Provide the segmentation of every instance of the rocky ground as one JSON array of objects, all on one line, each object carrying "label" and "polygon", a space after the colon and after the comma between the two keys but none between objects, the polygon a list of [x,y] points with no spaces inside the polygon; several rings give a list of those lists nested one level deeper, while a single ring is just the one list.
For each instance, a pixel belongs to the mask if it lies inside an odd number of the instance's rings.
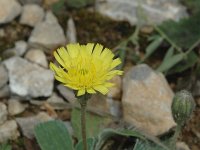
[{"label": "rocky ground", "polygon": [[[159,23],[167,19],[172,19],[177,20],[188,15],[185,8],[176,1],[169,0],[153,3],[153,1],[144,1],[140,3],[129,0],[125,0],[123,3],[119,0],[108,0],[108,2],[99,3],[95,8],[91,7],[83,9],[78,9],[67,8],[66,11],[55,14],[49,7],[57,0],[0,0],[0,39],[0,142],[1,143],[8,141],[12,144],[14,150],[35,150],[39,149],[35,143],[33,129],[36,124],[49,120],[56,119],[60,119],[64,121],[71,134],[73,134],[73,129],[70,122],[72,106],[76,106],[76,99],[73,92],[54,80],[53,74],[48,67],[49,61],[54,61],[52,53],[56,48],[67,43],[82,42],[80,43],[95,42],[99,42],[110,48],[117,46],[120,41],[131,35],[134,29],[132,25],[151,22]],[[152,69],[150,64],[133,65],[128,62],[125,67],[125,72],[123,77],[116,77],[111,81],[117,85],[110,90],[109,94],[105,97],[98,95],[93,97],[89,103],[88,109],[94,113],[102,115],[108,114],[114,117],[127,122],[149,134],[157,136],[165,133],[175,126],[171,113],[170,107],[174,93],[172,89],[174,83],[168,81],[162,73],[158,73]],[[192,118],[184,128],[180,140],[184,141],[189,146],[191,150],[196,150],[200,149],[200,115],[200,87],[196,87],[196,100],[197,104],[196,109]],[[144,11],[148,13],[147,20],[140,17],[139,6],[143,7]]]}]

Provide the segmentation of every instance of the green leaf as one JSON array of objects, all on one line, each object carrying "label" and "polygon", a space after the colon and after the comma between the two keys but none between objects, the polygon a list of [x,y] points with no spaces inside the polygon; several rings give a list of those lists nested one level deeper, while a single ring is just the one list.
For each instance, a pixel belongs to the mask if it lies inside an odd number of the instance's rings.
[{"label": "green leaf", "polygon": [[[106,123],[108,123],[109,119],[104,117],[99,116],[88,112],[86,112],[86,128],[87,138],[91,137],[95,137],[99,133]],[[81,134],[81,129],[80,116],[81,118],[80,114],[80,110],[78,109],[73,109],[72,112],[71,116],[72,128],[73,126],[75,136],[80,140],[82,139]]]},{"label": "green leaf", "polygon": [[118,135],[119,136],[130,137],[134,137],[144,139],[144,136],[139,132],[135,130],[119,129],[120,130],[108,129],[104,129],[103,132],[102,131],[100,135],[99,133],[98,140],[98,141],[95,147],[95,150],[97,150],[102,149],[102,148],[109,139]]},{"label": "green leaf", "polygon": [[67,2],[68,6],[76,8],[79,8],[84,7],[91,4],[94,4],[94,0],[67,0]]},{"label": "green leaf", "polygon": [[199,12],[192,16],[191,17],[182,19],[178,22],[173,21],[171,20],[163,22],[158,28],[172,41],[179,47],[188,49],[189,48],[197,41],[200,39],[200,32],[199,28],[200,20],[200,10]]},{"label": "green leaf", "polygon": [[146,52],[144,57],[142,61],[143,62],[150,56],[154,53],[161,44],[163,42],[163,38],[159,36],[152,41],[154,42],[151,42],[148,46],[145,51]]},{"label": "green leaf", "polygon": [[0,146],[0,150],[11,150],[12,149],[11,145],[5,143],[1,145]]},{"label": "green leaf", "polygon": [[120,58],[122,62],[119,67],[119,69],[122,69],[125,63],[126,56],[127,42],[124,42],[120,43],[118,50],[119,48],[119,58]]},{"label": "green leaf", "polygon": [[67,0],[59,0],[59,1],[53,4],[52,7],[52,11],[55,13],[57,13],[64,9],[65,1]]},{"label": "green leaf", "polygon": [[42,150],[71,150],[75,149],[73,147],[72,139],[63,122],[59,121],[47,121],[49,122],[42,123],[36,126],[35,129],[35,134],[37,141],[39,144]]},{"label": "green leaf", "polygon": [[164,62],[166,63],[162,63],[157,69],[157,71],[164,72],[168,71],[170,69],[178,63],[184,58],[184,53],[180,53],[175,55],[174,55],[167,59],[168,60]]},{"label": "green leaf", "polygon": [[170,70],[168,73],[169,74],[179,73],[184,71],[189,68],[190,68],[196,64],[198,62],[199,58],[197,54],[193,51],[192,51],[187,55],[188,56],[184,59],[178,64],[171,69]]},{"label": "green leaf", "polygon": [[165,55],[164,60],[163,58],[163,63],[167,62],[173,55],[174,53],[174,48],[172,47],[170,47]]},{"label": "green leaf", "polygon": [[161,146],[146,140],[147,141],[141,140],[138,139],[133,150],[164,150],[168,149]]},{"label": "green leaf", "polygon": [[[96,139],[94,138],[88,138],[87,141],[88,150],[94,150],[95,145],[96,141]],[[82,140],[79,142],[78,143],[75,147],[75,150],[83,150],[83,144]]]}]

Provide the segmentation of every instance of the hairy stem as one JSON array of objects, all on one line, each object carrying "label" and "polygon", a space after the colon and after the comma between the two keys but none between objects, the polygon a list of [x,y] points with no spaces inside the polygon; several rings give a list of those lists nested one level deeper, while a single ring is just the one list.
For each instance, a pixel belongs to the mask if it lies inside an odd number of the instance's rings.
[{"label": "hairy stem", "polygon": [[181,127],[183,127],[181,125],[177,124],[175,131],[175,133],[172,138],[172,143],[171,147],[172,145],[172,150],[176,150],[176,143],[179,135],[181,131]]},{"label": "hairy stem", "polygon": [[86,112],[87,100],[85,95],[84,98],[83,98],[79,100],[81,107],[81,128],[82,136],[83,146],[83,150],[87,150],[87,145],[86,138],[87,140],[86,133],[86,119],[85,114],[86,116]]}]

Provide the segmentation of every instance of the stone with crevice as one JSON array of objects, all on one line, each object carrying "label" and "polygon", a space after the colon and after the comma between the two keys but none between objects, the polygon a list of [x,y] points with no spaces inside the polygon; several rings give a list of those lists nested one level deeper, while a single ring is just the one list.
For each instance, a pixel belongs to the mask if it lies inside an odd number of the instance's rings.
[{"label": "stone with crevice", "polygon": [[31,44],[35,44],[45,46],[45,47],[50,49],[55,48],[60,45],[62,45],[66,43],[66,40],[63,29],[62,28],[58,22],[56,17],[55,16],[52,12],[48,11],[46,14],[45,19],[44,21],[37,24],[32,32],[30,37],[29,39],[29,43]]},{"label": "stone with crevice", "polygon": [[26,53],[25,57],[26,59],[41,66],[45,68],[48,68],[48,64],[47,59],[45,54],[42,50],[38,49],[31,49]]},{"label": "stone with crevice", "polygon": [[8,81],[8,72],[5,67],[1,62],[0,65],[0,88],[1,88],[6,85],[6,84]]},{"label": "stone with crevice", "polygon": [[15,120],[8,120],[10,121],[6,121],[4,124],[0,125],[0,143],[7,142],[9,140],[16,140],[20,135],[20,133],[19,133],[17,124]]},{"label": "stone with crevice", "polygon": [[4,123],[7,119],[8,112],[7,111],[7,107],[4,103],[0,102],[0,125]]},{"label": "stone with crevice", "polygon": [[1,5],[0,14],[0,24],[3,24],[8,23],[12,21],[14,19],[21,13],[22,8],[20,4],[17,0],[0,0],[0,7]]},{"label": "stone with crevice", "polygon": [[49,70],[39,66],[19,57],[13,57],[3,62],[8,70],[9,76],[9,85],[12,93],[24,97],[34,97],[32,98],[41,97],[47,97],[51,95],[53,90],[54,78],[52,71]]},{"label": "stone with crevice", "polygon": [[38,115],[29,117],[24,117],[16,118],[16,120],[20,127],[22,131],[23,135],[30,139],[32,139],[34,136],[34,128],[37,124],[51,120],[53,119],[48,115],[48,114],[44,112],[40,112]]},{"label": "stone with crevice", "polygon": [[128,21],[129,23],[133,25],[138,24],[158,24],[164,21],[169,19],[177,21],[183,18],[188,16],[187,11],[186,13],[186,8],[177,1],[173,0],[122,0],[107,0],[103,2],[101,1],[103,0],[97,0],[97,11],[102,14],[112,18],[113,19],[123,21]]},{"label": "stone with crevice", "polygon": [[157,73],[148,66],[144,64],[138,65],[131,68],[125,75],[123,82],[123,92],[122,101],[124,120],[152,135],[158,135],[162,134],[166,132],[171,128],[176,125],[173,119],[171,112],[171,106],[172,100],[174,95],[167,82],[165,78],[162,73]]},{"label": "stone with crevice", "polygon": [[28,105],[27,104],[23,104],[17,99],[12,98],[8,100],[8,112],[11,116],[20,114],[20,113],[24,112]]},{"label": "stone with crevice", "polygon": [[43,20],[45,13],[43,9],[43,8],[38,5],[34,4],[28,4],[24,6],[23,9],[22,14],[20,19],[20,23],[23,24],[28,25],[32,27],[33,27],[37,24]]}]

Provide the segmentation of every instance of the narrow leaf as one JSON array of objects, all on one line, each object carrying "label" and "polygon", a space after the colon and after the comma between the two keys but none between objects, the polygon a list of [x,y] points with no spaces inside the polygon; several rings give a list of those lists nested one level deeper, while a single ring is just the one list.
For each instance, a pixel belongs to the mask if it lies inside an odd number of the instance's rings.
[{"label": "narrow leaf", "polygon": [[156,71],[165,72],[167,71],[178,63],[184,58],[184,54],[182,53],[174,55],[169,59],[167,59],[169,60],[159,66],[160,67],[156,69],[158,70]]},{"label": "narrow leaf", "polygon": [[193,51],[192,51],[187,55],[186,59],[184,59],[178,64],[171,69],[168,73],[168,74],[179,73],[184,71],[189,68],[190,68],[195,65],[198,61],[199,60],[199,56]]},{"label": "narrow leaf", "polygon": [[150,56],[154,53],[161,44],[163,40],[163,38],[161,37],[156,38],[146,49],[145,52],[146,52],[144,57],[142,61],[143,62],[144,61]]},{"label": "narrow leaf", "polygon": [[163,58],[163,63],[167,61],[169,60],[167,59],[170,59],[174,53],[174,48],[172,47],[170,47],[165,55],[164,60]]},{"label": "narrow leaf", "polygon": [[63,122],[59,121],[47,121],[49,122],[42,123],[36,126],[35,129],[35,135],[38,142],[42,150],[71,150],[75,149],[73,147],[72,139]]}]

